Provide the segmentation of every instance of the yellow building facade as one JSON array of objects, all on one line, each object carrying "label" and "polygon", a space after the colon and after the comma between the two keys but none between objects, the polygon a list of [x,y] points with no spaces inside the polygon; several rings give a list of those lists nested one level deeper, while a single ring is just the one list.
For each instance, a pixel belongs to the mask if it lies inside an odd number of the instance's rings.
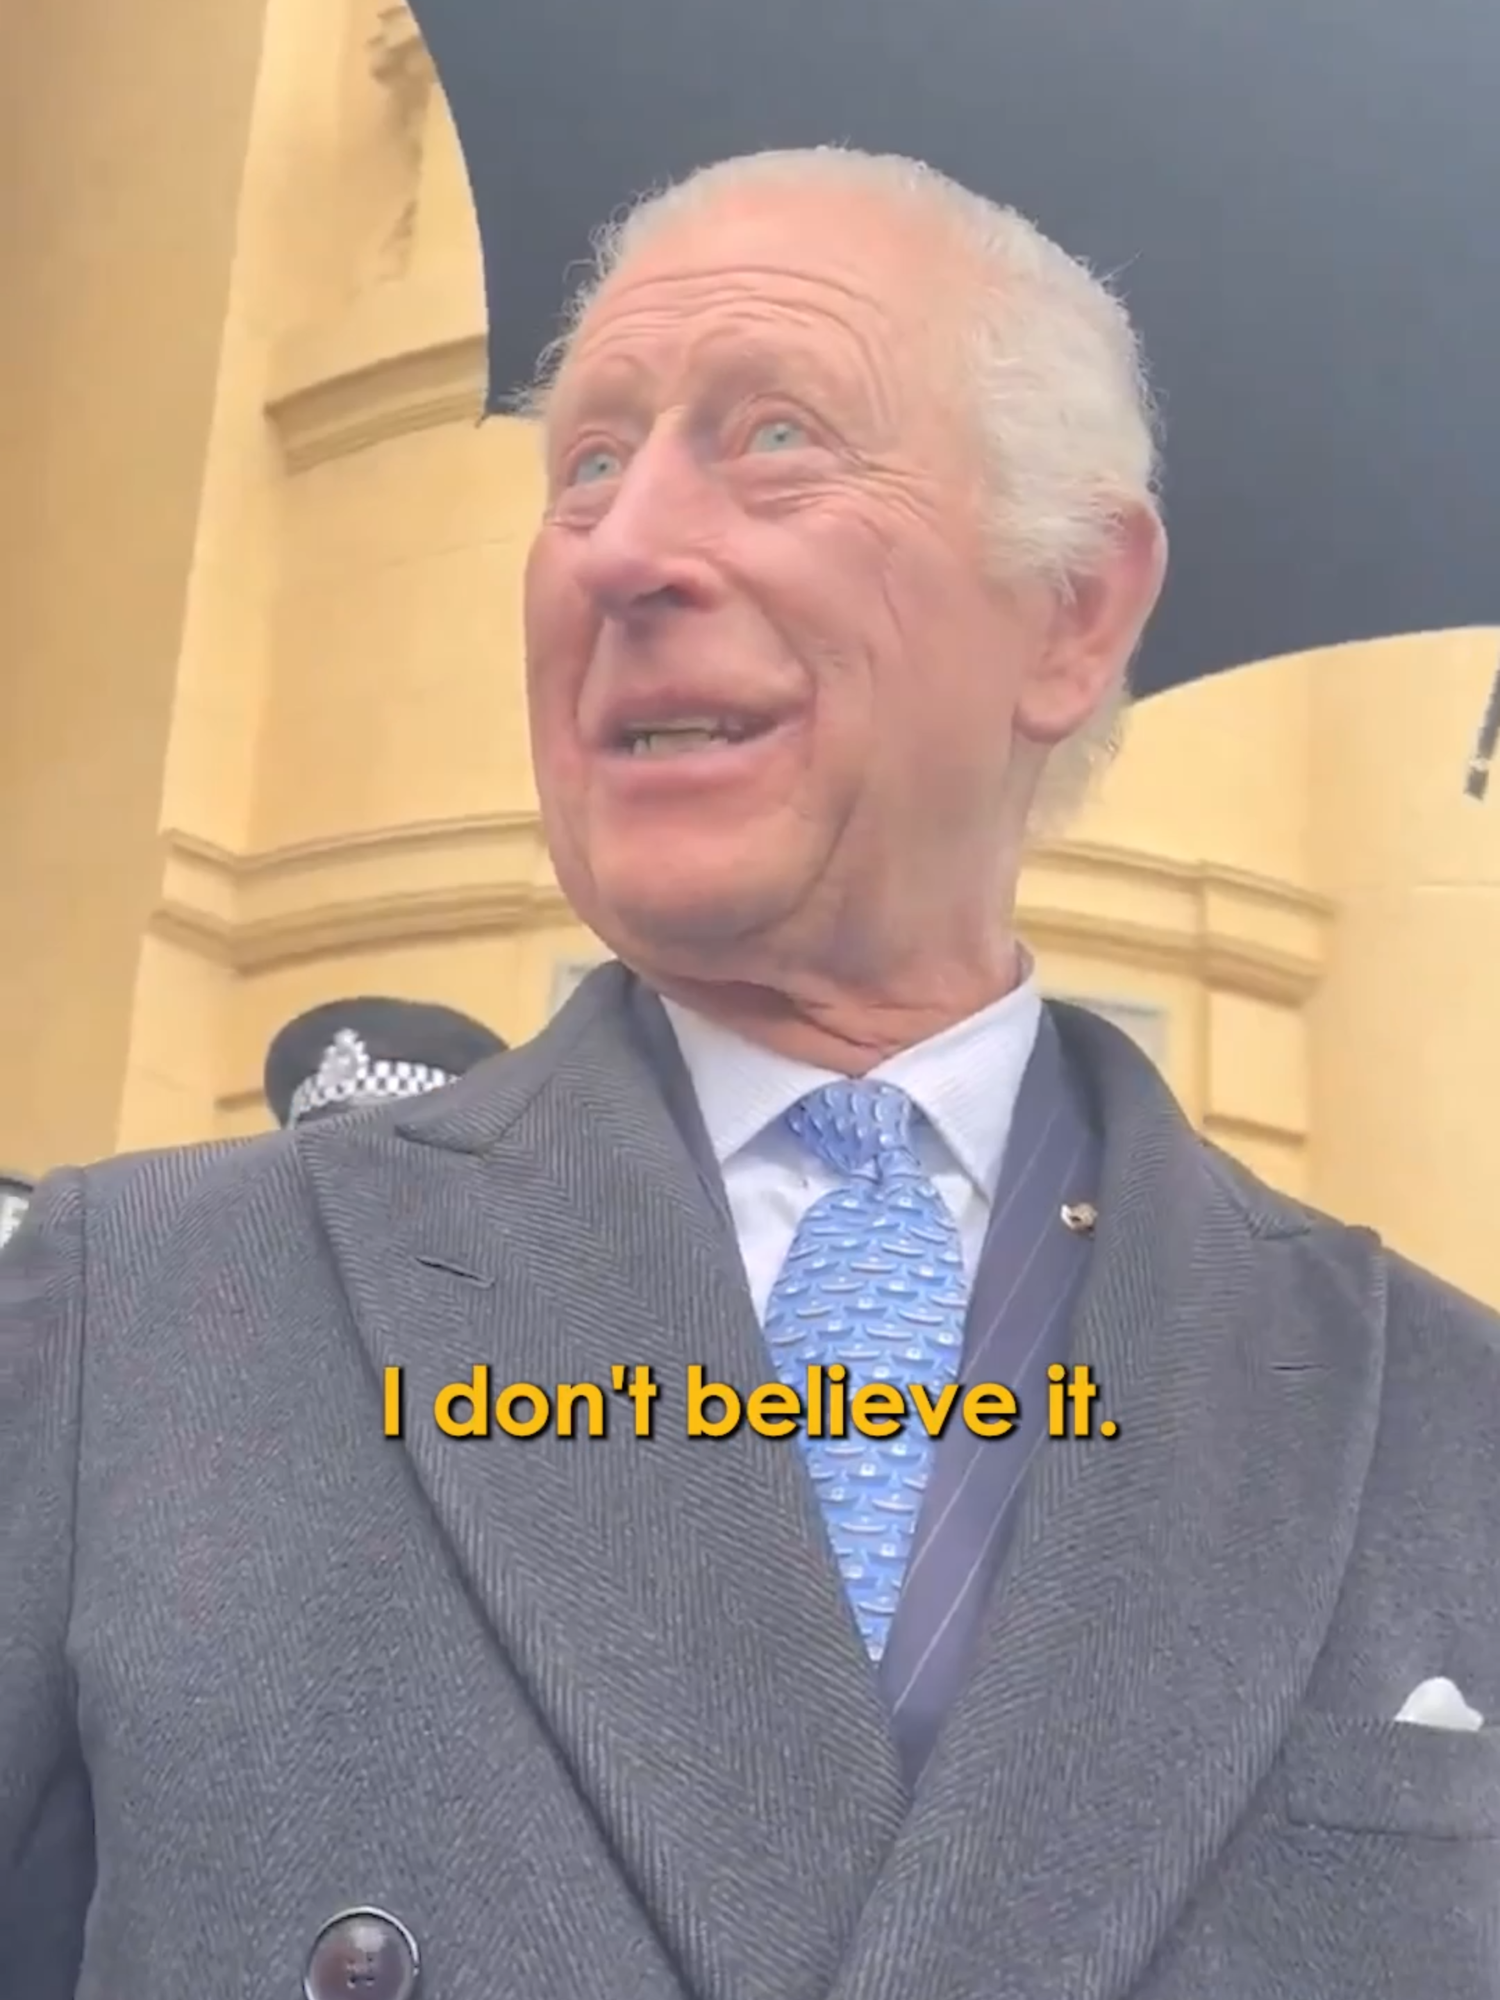
[{"label": "yellow building facade", "polygon": [[[458,146],[408,11],[376,0],[224,0],[209,10],[170,0],[80,0],[28,14],[12,133],[20,166],[0,193],[5,312],[0,318],[0,1165],[34,1176],[63,1161],[264,1129],[260,1063],[275,1028],[317,1000],[371,991],[447,1000],[516,1041],[534,1030],[595,948],[562,901],[542,846],[526,747],[519,647],[519,572],[540,495],[534,438],[514,419],[474,428],[483,370],[480,263]],[[1098,800],[1025,874],[1021,920],[1049,990],[1113,1011],[1153,1053],[1199,1126],[1282,1187],[1386,1236],[1470,1291],[1500,1303],[1500,1134],[1490,1032],[1500,1017],[1500,807],[1465,800],[1461,775],[1494,665],[1497,633],[1469,631],[1386,641],[1254,666],[1148,706]]]}]

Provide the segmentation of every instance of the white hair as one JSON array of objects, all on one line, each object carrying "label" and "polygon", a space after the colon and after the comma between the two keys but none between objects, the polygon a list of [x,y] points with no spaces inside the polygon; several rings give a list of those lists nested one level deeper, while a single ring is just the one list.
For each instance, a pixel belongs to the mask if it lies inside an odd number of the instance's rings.
[{"label": "white hair", "polygon": [[[595,234],[591,272],[575,296],[521,406],[528,415],[544,415],[548,389],[600,287],[650,238],[708,202],[745,188],[820,180],[927,207],[978,278],[965,295],[975,302],[958,329],[965,392],[973,398],[986,474],[987,534],[998,572],[1043,577],[1064,593],[1096,566],[1123,519],[1143,506],[1156,508],[1157,420],[1137,338],[1126,309],[1108,284],[1018,213],[973,192],[922,162],[834,147],[745,155],[703,168],[678,183],[643,195]],[[1125,672],[1117,687],[1079,732],[1048,757],[1033,810],[1033,826],[1052,827],[1076,809],[1118,746],[1129,692]]]}]

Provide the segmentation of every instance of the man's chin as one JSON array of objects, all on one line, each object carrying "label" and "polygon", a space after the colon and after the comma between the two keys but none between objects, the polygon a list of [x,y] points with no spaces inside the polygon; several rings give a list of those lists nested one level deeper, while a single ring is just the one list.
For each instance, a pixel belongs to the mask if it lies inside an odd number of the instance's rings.
[{"label": "man's chin", "polygon": [[611,923],[621,937],[657,954],[703,950],[726,951],[758,931],[755,911],[746,908],[741,894],[709,897],[645,895],[619,899],[613,906]]},{"label": "man's chin", "polygon": [[661,973],[686,978],[737,978],[745,975],[740,962],[759,958],[758,943],[788,912],[786,891],[776,894],[770,884],[754,885],[742,876],[717,876],[697,882],[685,879],[680,871],[663,868],[657,879],[596,883],[596,914],[586,919],[615,955],[645,974]]}]

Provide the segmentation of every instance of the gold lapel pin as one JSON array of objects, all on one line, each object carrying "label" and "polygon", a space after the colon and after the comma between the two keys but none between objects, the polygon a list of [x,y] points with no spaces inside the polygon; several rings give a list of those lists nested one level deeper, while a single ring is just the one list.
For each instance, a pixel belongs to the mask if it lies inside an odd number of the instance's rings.
[{"label": "gold lapel pin", "polygon": [[1093,1204],[1086,1202],[1064,1204],[1060,1211],[1060,1217],[1065,1227],[1072,1233],[1083,1235],[1092,1235],[1097,1223],[1099,1213]]}]

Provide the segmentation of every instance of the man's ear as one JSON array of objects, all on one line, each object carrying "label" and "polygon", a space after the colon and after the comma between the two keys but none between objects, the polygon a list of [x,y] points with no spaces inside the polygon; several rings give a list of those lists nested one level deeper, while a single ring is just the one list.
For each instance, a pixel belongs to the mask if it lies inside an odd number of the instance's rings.
[{"label": "man's ear", "polygon": [[1156,510],[1141,504],[1120,517],[1105,555],[1068,592],[1054,601],[1048,643],[1040,649],[1022,687],[1015,720],[1019,734],[1047,749],[1076,734],[1127,670],[1160,595],[1167,567],[1167,537]]}]

